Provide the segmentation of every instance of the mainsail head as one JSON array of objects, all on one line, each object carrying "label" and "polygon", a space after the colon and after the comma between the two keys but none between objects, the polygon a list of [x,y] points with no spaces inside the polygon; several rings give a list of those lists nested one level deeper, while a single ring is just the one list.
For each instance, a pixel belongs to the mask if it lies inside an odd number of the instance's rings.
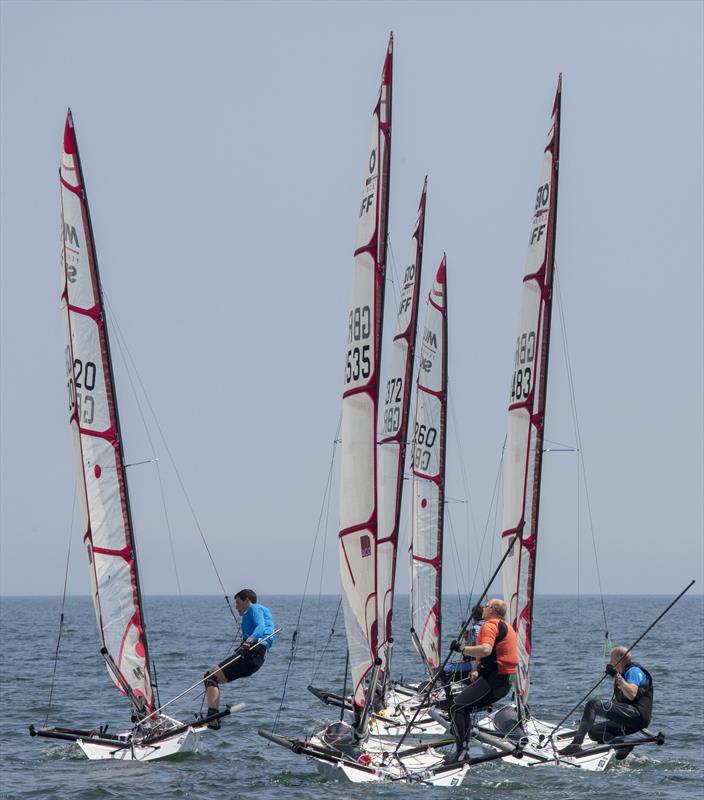
[{"label": "mainsail head", "polygon": [[411,621],[415,643],[431,670],[436,670],[440,663],[442,560],[444,517],[446,417],[447,409],[447,299],[446,260],[444,256],[428,298],[427,313],[419,364],[412,464],[413,486],[412,527],[410,555],[411,576],[410,583]]},{"label": "mainsail head", "polygon": [[65,359],[70,423],[73,439],[83,532],[97,622],[102,644],[117,668],[117,675],[109,668],[111,678],[121,691],[129,693],[149,710],[153,709],[153,698],[133,536],[107,330],[85,186],[70,109],[66,120],[60,174],[62,213],[62,299],[66,336]]},{"label": "mainsail head", "polygon": [[509,608],[508,617],[517,634],[519,661],[516,692],[524,705],[528,699],[535,567],[547,380],[556,224],[560,125],[561,81],[560,77],[553,108],[531,226],[527,264],[524,276],[521,313],[515,351],[504,460],[502,543],[502,554],[512,548],[503,565],[504,596]]},{"label": "mainsail head", "polygon": [[379,640],[376,583],[377,512],[376,463],[378,391],[384,292],[391,136],[392,63],[393,40],[391,36],[387,50],[378,99],[373,113],[371,141],[366,164],[355,251],[351,306],[349,314],[342,407],[339,553],[343,600],[354,701],[361,706],[364,702],[364,682],[377,657]]}]

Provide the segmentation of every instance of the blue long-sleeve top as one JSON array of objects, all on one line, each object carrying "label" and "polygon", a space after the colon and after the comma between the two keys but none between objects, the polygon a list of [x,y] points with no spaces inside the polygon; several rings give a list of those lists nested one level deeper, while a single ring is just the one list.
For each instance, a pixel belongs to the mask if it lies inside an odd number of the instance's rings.
[{"label": "blue long-sleeve top", "polygon": [[[275,628],[273,618],[269,609],[258,603],[254,603],[245,612],[242,617],[241,627],[243,638],[245,640],[251,637],[254,643],[274,633]],[[275,636],[272,636],[262,643],[265,648],[270,649],[275,642]]]}]

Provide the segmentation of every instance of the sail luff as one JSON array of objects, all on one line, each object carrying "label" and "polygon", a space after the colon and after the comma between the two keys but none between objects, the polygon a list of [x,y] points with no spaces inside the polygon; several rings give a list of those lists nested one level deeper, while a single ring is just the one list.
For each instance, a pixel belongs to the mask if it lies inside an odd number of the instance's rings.
[{"label": "sail luff", "polygon": [[516,692],[524,706],[528,700],[536,552],[538,539],[538,523],[548,368],[557,210],[561,97],[561,79],[560,75],[543,160],[542,175],[536,198],[523,291],[522,308],[515,353],[505,457],[502,552],[517,533],[503,568],[504,595],[509,607],[509,618],[517,634],[519,661]]},{"label": "sail luff", "polygon": [[[72,116],[69,109],[66,121],[60,179],[62,210],[63,269],[63,299],[66,311],[67,363],[70,420],[73,433],[78,478],[81,485],[82,515],[96,615],[101,641],[133,695],[144,702],[147,709],[153,709],[153,693],[149,671],[149,659],[134,538],[109,340],[90,213]],[[108,668],[111,678],[120,691],[124,690]]]},{"label": "sail luff", "polygon": [[413,479],[412,528],[410,551],[410,585],[411,623],[414,641],[431,670],[436,670],[440,663],[442,580],[442,559],[444,524],[445,474],[447,395],[447,296],[446,260],[444,255],[429,296],[417,384],[416,415],[414,429],[412,469]]},{"label": "sail luff", "polygon": [[388,211],[391,133],[392,69],[393,36],[390,36],[382,74],[381,86],[373,114],[372,133],[359,217],[354,263],[351,309],[349,315],[342,409],[339,552],[343,600],[354,700],[358,706],[364,705],[364,682],[378,654],[378,623],[376,573],[377,507],[377,415],[385,275],[386,239]]},{"label": "sail luff", "polygon": [[393,605],[399,531],[404,481],[403,473],[406,453],[420,292],[427,186],[426,177],[420,200],[417,219],[412,238],[409,264],[404,273],[396,330],[392,345],[391,364],[386,383],[386,392],[378,454],[378,515],[379,521],[377,545],[377,598],[379,614],[379,654],[383,662],[386,645],[392,634]]}]

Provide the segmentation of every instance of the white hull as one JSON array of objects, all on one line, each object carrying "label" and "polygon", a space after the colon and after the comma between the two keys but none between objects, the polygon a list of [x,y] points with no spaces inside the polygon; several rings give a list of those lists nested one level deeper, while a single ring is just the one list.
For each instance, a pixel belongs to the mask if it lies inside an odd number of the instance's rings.
[{"label": "white hull", "polygon": [[[457,786],[461,784],[468,769],[467,764],[435,775],[432,771],[443,765],[443,755],[430,748],[421,753],[405,756],[401,762],[393,756],[397,742],[370,737],[364,746],[362,755],[355,762],[352,757],[332,763],[311,756],[320,772],[328,777],[339,778],[343,776],[354,783],[390,782],[411,783],[420,783],[439,786]],[[311,745],[321,748],[328,748],[323,738],[315,736],[310,739]]]},{"label": "white hull", "polygon": [[[145,746],[130,743],[126,746],[117,744],[113,746],[109,745],[92,743],[90,738],[77,740],[77,744],[89,760],[148,761],[165,758],[181,753],[194,752],[197,747],[197,735],[202,729],[189,728],[174,736],[163,739],[154,744]],[[130,732],[124,732],[125,738],[129,737]]]},{"label": "white hull", "polygon": [[[574,756],[560,756],[557,751],[571,741],[573,730],[562,727],[555,732],[554,747],[549,738],[553,731],[554,725],[531,717],[522,723],[522,758],[507,756],[503,759],[505,763],[515,764],[519,766],[545,766],[560,767],[572,769],[577,768],[589,771],[603,771],[613,759],[615,752],[613,748],[596,753],[589,753],[587,747],[584,753]],[[477,724],[480,729],[491,731],[498,738],[502,738],[508,745],[512,739],[505,738],[505,732],[495,725],[493,717],[503,709],[498,710],[479,720]],[[483,744],[488,751],[496,748]]]}]

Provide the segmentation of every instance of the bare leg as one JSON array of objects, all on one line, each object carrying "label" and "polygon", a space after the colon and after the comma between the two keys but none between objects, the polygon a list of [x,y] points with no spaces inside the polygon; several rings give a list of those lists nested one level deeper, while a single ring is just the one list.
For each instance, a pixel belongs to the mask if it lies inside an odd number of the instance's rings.
[{"label": "bare leg", "polygon": [[[220,691],[218,686],[208,685],[206,688],[206,696],[209,710],[218,710],[219,707]],[[219,684],[228,682],[221,669],[220,670],[217,666],[211,669],[212,676]]]}]

